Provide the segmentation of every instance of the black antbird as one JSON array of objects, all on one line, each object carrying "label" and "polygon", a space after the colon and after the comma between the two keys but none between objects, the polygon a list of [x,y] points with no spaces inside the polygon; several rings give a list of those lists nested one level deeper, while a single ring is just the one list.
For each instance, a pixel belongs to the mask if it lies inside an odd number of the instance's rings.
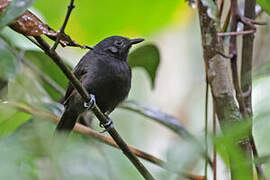
[{"label": "black antbird", "polygon": [[[96,103],[103,113],[111,113],[117,105],[126,98],[130,90],[131,84],[131,71],[127,61],[128,52],[132,45],[142,42],[144,39],[130,39],[119,36],[111,36],[101,41],[81,59],[74,69],[73,72],[89,93],[95,95]],[[74,87],[73,87],[70,82],[64,98],[65,110],[56,129],[59,131],[71,131],[75,125],[77,119],[80,114],[86,110],[83,99]]]}]

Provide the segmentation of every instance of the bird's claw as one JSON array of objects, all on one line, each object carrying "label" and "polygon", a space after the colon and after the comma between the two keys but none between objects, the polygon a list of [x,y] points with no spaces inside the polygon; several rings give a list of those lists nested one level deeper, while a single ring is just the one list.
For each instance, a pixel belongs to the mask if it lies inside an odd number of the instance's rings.
[{"label": "bird's claw", "polygon": [[100,122],[99,126],[102,128],[104,128],[106,129],[101,132],[102,133],[106,132],[110,129],[113,128],[113,122],[109,117],[108,120],[105,124],[104,122],[104,124]]},{"label": "bird's claw", "polygon": [[90,94],[90,98],[89,102],[84,102],[84,107],[88,110],[92,110],[92,109],[96,103],[96,100],[94,95],[92,94]]}]

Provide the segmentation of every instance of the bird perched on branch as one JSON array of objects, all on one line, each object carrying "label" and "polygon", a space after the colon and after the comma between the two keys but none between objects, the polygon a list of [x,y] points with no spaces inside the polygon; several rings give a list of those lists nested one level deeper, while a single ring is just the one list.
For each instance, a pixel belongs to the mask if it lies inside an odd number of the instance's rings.
[{"label": "bird perched on branch", "polygon": [[[87,91],[95,96],[96,103],[103,113],[109,113],[113,111],[118,104],[126,98],[130,90],[131,84],[131,71],[127,62],[128,52],[132,45],[142,42],[144,39],[130,39],[119,36],[112,36],[105,39],[100,42],[82,58],[73,70],[73,72]],[[73,128],[79,115],[86,110],[83,99],[74,87],[69,83],[66,93],[62,101],[64,103],[65,109],[57,126],[56,130],[70,132]]]}]

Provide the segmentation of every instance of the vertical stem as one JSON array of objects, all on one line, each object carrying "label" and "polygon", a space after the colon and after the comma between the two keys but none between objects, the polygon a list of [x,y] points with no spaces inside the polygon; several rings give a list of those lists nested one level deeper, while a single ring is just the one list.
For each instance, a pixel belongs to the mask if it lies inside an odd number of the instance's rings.
[{"label": "vertical stem", "polygon": [[[241,87],[243,92],[248,92],[244,99],[245,104],[247,112],[247,115],[252,118],[253,114],[252,105],[252,66],[253,52],[254,38],[254,34],[243,35],[242,57],[241,74]],[[245,3],[244,16],[251,19],[255,19],[256,13],[255,14],[255,9],[256,1],[254,0],[246,0]],[[258,157],[258,153],[255,144],[254,139],[252,135],[252,128],[250,131],[250,142],[254,158]],[[256,166],[256,170],[258,175],[260,179],[266,179],[261,166],[262,165],[258,164]],[[250,26],[244,25],[244,30],[250,30]]]},{"label": "vertical stem", "polygon": [[221,0],[218,14],[218,17],[221,18],[223,11],[224,4],[224,0]]},{"label": "vertical stem", "polygon": [[[208,140],[207,142],[208,134],[208,102],[209,86],[206,78],[206,85],[205,100],[205,152],[208,156]],[[208,171],[208,162],[206,158],[205,160],[205,165],[204,169],[205,179],[207,180],[208,174],[207,169]]]},{"label": "vertical stem", "polygon": [[[237,36],[230,36],[230,41],[229,52],[232,57],[231,60],[231,66],[233,82],[237,100],[239,105],[240,113],[241,113],[243,118],[247,118],[247,111],[246,111],[244,99],[241,87],[240,86],[240,85],[237,62],[238,58],[237,43]],[[247,167],[249,171],[248,173],[248,177],[253,177],[253,169],[251,161],[252,157],[250,147],[249,139],[248,137],[244,137],[240,142],[238,142],[239,145],[245,154],[246,159],[248,163],[247,162]],[[231,18],[230,31],[235,32],[237,31],[238,21],[238,11],[239,9],[237,0],[231,0]],[[232,178],[234,178],[235,174],[231,171]],[[237,168],[233,166],[232,166],[232,168]]]},{"label": "vertical stem", "polygon": [[[214,143],[213,154],[213,169],[212,167],[213,171],[213,180],[216,180],[217,176],[217,156],[216,147]],[[216,136],[216,118],[215,105],[213,100],[213,118],[212,116],[213,120],[213,134],[215,138]]]}]

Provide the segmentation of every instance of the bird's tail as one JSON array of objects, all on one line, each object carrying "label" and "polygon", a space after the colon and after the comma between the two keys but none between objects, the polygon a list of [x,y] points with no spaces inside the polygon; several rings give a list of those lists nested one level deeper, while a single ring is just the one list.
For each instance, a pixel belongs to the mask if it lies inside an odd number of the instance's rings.
[{"label": "bird's tail", "polygon": [[66,109],[62,115],[60,120],[56,128],[56,131],[61,132],[59,131],[71,132],[74,127],[77,119],[79,115],[78,109],[77,111],[76,108],[69,108],[67,109]]}]

